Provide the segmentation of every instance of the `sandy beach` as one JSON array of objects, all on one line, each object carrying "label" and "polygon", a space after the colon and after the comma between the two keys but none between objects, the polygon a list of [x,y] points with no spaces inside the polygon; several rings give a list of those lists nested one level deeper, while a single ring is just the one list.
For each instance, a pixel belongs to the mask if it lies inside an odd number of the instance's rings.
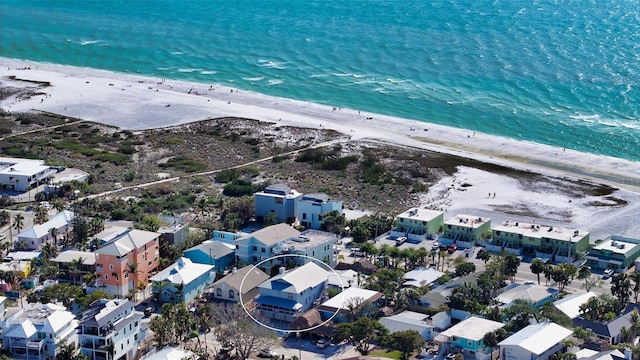
[{"label": "sandy beach", "polygon": [[[3,86],[38,87],[35,82],[45,82],[51,84],[37,89],[38,94],[28,99],[8,98],[0,104],[4,110],[15,112],[39,110],[116,126],[123,129],[138,130],[178,125],[209,118],[226,117],[242,117],[300,127],[333,129],[348,135],[354,140],[367,140],[442,152],[547,175],[586,179],[620,188],[615,196],[627,200],[629,205],[621,208],[606,207],[603,211],[584,210],[589,199],[574,203],[569,195],[549,194],[544,188],[537,191],[524,190],[503,177],[471,169],[462,169],[455,177],[444,179],[424,197],[421,206],[446,209],[452,217],[454,212],[471,212],[499,220],[505,216],[495,211],[497,202],[512,204],[527,201],[541,213],[557,212],[570,214],[571,224],[589,229],[598,226],[597,236],[617,235],[640,236],[640,225],[636,226],[640,191],[640,163],[604,156],[600,156],[449,127],[369,113],[355,109],[346,109],[268,96],[213,84],[203,84],[123,74],[99,70],[0,58]],[[460,189],[455,186],[465,181],[475,183],[473,189]],[[498,192],[498,196],[491,198],[486,195]]]},{"label": "sandy beach", "polygon": [[92,69],[0,58],[3,82],[17,86],[36,85],[23,81],[7,81],[8,77],[29,81],[49,82],[51,86],[44,88],[41,95],[19,101],[14,99],[2,102],[2,108],[9,111],[42,110],[134,130],[154,128],[182,124],[209,118],[236,116],[302,127],[335,129],[356,139],[370,139],[394,144],[441,151],[524,169],[549,170],[575,176],[596,178],[600,181],[640,190],[640,163],[609,157],[589,154],[450,127],[403,119],[360,111],[268,96],[213,84],[203,84],[123,74]]}]

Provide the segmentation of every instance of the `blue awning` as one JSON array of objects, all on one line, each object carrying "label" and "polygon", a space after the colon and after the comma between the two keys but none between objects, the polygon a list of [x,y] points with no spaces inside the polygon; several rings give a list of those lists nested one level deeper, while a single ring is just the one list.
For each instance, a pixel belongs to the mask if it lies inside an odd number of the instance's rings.
[{"label": "blue awning", "polygon": [[302,305],[295,301],[290,299],[284,299],[271,296],[259,296],[255,301],[256,303],[261,304],[287,309],[291,309],[296,310],[302,307]]}]

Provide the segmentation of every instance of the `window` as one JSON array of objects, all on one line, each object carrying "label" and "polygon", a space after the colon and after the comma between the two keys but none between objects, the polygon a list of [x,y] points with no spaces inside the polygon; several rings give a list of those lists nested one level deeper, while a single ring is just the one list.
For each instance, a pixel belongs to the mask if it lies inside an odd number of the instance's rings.
[{"label": "window", "polygon": [[114,266],[113,265],[109,265],[109,269],[112,270],[114,270]]},{"label": "window", "polygon": [[217,288],[216,291],[216,296],[221,297],[222,295],[222,290],[221,288]]},{"label": "window", "polygon": [[257,251],[257,246],[253,246],[252,249],[253,247],[253,251]]},{"label": "window", "polygon": [[283,198],[275,198],[275,203],[278,204],[283,204]]},{"label": "window", "polygon": [[234,290],[229,290],[229,298],[234,299],[235,295],[235,294]]},{"label": "window", "polygon": [[265,253],[265,248],[261,248],[261,252],[264,253]]},{"label": "window", "polygon": [[303,213],[303,217],[302,215],[303,220],[306,220],[307,216],[306,213]]},{"label": "window", "polygon": [[125,272],[125,274],[124,278],[128,278],[129,276],[129,272]]},{"label": "window", "polygon": [[109,275],[105,274],[105,280],[108,280],[108,276]]}]

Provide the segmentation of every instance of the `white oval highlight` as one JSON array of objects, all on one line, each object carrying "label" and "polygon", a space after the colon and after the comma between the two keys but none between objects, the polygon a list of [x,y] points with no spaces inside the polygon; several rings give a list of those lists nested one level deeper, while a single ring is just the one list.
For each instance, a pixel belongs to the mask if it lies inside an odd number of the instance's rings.
[{"label": "white oval highlight", "polygon": [[[338,296],[342,296],[341,303],[344,303],[344,284],[338,273],[326,264],[318,259],[306,255],[288,254],[280,255],[267,258],[254,265],[250,271],[246,273],[241,282],[239,290],[239,294],[243,294],[242,289],[247,276],[252,273],[252,271],[262,264],[266,262],[280,258],[293,257],[299,257],[308,259],[318,263],[325,268],[327,268],[337,276],[343,291]],[[258,324],[271,330],[289,333],[290,332],[300,333],[305,331],[309,331],[315,329],[324,325],[336,317],[338,313],[342,308],[340,306],[326,321],[311,327],[303,329],[281,329],[265,324],[254,317],[245,306],[242,296],[240,296],[240,303],[243,309],[251,319],[255,321]]]}]

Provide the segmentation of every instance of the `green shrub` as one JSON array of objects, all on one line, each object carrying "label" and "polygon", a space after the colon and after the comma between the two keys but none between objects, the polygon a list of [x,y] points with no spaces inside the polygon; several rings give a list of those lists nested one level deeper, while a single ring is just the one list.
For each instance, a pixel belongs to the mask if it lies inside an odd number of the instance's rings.
[{"label": "green shrub", "polygon": [[204,171],[207,168],[205,164],[195,160],[184,157],[179,156],[170,159],[165,163],[159,164],[159,167],[164,169],[168,168],[172,168],[189,173]]},{"label": "green shrub", "polygon": [[234,197],[240,197],[246,195],[250,195],[254,193],[256,189],[254,185],[248,180],[241,179],[237,179],[229,183],[224,187],[223,192],[224,195]]},{"label": "green shrub", "polygon": [[220,172],[216,173],[215,178],[216,182],[223,183],[229,183],[239,178],[240,176],[238,169],[232,168],[234,169],[229,169],[221,170]]}]

